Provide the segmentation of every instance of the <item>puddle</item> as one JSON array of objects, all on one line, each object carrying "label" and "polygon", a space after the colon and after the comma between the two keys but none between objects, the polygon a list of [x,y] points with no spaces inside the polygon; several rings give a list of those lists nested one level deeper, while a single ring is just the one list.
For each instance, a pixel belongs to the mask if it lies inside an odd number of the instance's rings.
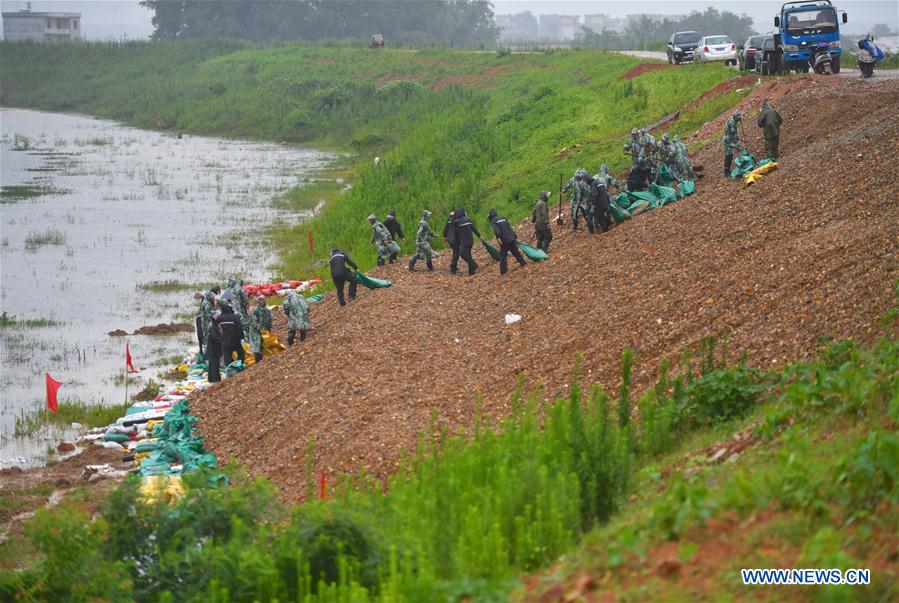
[{"label": "puddle", "polygon": [[150,377],[159,381],[160,364],[194,344],[193,335],[108,337],[106,333],[117,328],[132,332],[142,326],[173,322],[191,322],[196,307],[192,292],[236,274],[246,281],[267,280],[277,256],[265,246],[264,229],[277,220],[295,224],[304,214],[275,209],[271,199],[315,174],[334,159],[330,153],[281,145],[149,132],[89,117],[3,108],[0,151],[0,309],[16,319],[16,325],[0,327],[0,466],[40,464],[48,445],[13,437],[16,416],[44,404],[44,372],[65,383],[59,391],[60,401],[112,403],[124,400],[122,373],[126,340],[143,382],[130,390],[133,395]]}]

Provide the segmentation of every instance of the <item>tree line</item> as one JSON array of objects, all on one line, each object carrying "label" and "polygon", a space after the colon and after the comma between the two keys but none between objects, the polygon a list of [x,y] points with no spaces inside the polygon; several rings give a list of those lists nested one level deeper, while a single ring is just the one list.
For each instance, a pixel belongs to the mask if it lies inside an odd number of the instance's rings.
[{"label": "tree line", "polygon": [[263,43],[305,40],[315,41],[333,38],[366,38],[375,33],[383,34],[388,43],[397,42],[420,45],[431,44],[455,47],[492,46],[495,42],[497,35],[491,3],[487,0],[432,0],[412,4],[405,0],[142,0],[141,5],[153,11],[154,39],[169,40],[204,38],[223,38],[242,39]]}]

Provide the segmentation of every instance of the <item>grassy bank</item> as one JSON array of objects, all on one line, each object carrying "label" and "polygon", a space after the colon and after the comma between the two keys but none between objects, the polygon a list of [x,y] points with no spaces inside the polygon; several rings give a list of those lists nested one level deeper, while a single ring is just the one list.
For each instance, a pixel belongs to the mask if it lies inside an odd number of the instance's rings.
[{"label": "grassy bank", "polygon": [[[899,414],[899,343],[885,339],[867,349],[848,341],[823,348],[818,358],[768,373],[726,363],[726,350],[708,341],[699,357],[683,356],[675,369],[663,364],[656,386],[635,400],[629,386],[634,360],[629,352],[622,359],[622,386],[613,398],[597,388],[581,393],[574,378],[570,397],[543,405],[539,393],[519,397],[514,413],[499,426],[477,421],[468,440],[432,428],[389,484],[387,493],[364,475],[348,476],[325,492],[314,476],[308,476],[311,502],[287,510],[278,503],[275,491],[262,481],[249,483],[236,472],[232,488],[210,488],[202,475],[191,480],[189,493],[173,506],[138,502],[136,481],[126,483],[110,496],[98,521],[91,522],[75,504],[40,512],[27,530],[37,556],[24,571],[0,573],[0,593],[17,600],[55,600],[64,593],[78,599],[248,601],[406,601],[505,600],[510,589],[532,593],[565,584],[563,591],[606,589],[628,600],[687,600],[702,596],[753,600],[761,591],[740,586],[739,567],[873,568],[870,587],[820,587],[803,591],[803,597],[833,600],[889,600],[896,595],[896,568],[888,553],[895,544],[899,492],[895,472],[899,451],[895,427]],[[662,560],[666,568],[695,563],[711,573],[703,579],[674,581],[657,569]],[[564,554],[566,559],[544,582],[516,578],[546,566]],[[721,554],[722,539],[732,544]]]},{"label": "grassy bank", "polygon": [[[345,174],[354,186],[317,216],[312,226],[318,249],[325,253],[333,244],[347,249],[366,267],[375,263],[365,216],[396,210],[400,221],[412,231],[423,207],[435,211],[435,227],[450,208],[461,205],[484,227],[486,210],[493,206],[515,221],[527,216],[539,190],[557,190],[560,172],[567,178],[578,166],[595,171],[601,161],[620,171],[630,163],[620,150],[630,127],[649,124],[678,109],[731,75],[719,65],[693,66],[649,72],[628,81],[618,78],[638,62],[630,57],[591,51],[520,54],[473,53],[444,50],[409,51],[289,46],[256,49],[237,42],[186,42],[71,45],[0,44],[2,102],[7,105],[90,113],[145,127],[292,142],[355,152],[355,159]],[[287,277],[303,273],[311,258],[302,249],[307,228],[284,228],[275,238],[285,258],[278,272]],[[670,131],[686,135],[738,97],[719,97],[673,124]],[[317,191],[294,193],[292,203],[303,208],[323,196]],[[403,250],[411,253],[415,242],[408,241]]]}]

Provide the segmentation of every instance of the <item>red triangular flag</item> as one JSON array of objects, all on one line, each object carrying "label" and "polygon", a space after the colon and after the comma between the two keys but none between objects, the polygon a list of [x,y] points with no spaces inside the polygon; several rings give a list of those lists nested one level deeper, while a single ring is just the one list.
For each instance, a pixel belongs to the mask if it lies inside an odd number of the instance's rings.
[{"label": "red triangular flag", "polygon": [[133,367],[132,358],[130,354],[129,347],[128,343],[126,341],[126,366],[129,371],[135,373],[139,372]]},{"label": "red triangular flag", "polygon": [[314,254],[313,235],[311,228],[308,232],[308,243],[310,250],[310,252]]},{"label": "red triangular flag", "polygon": [[47,408],[55,413],[58,412],[57,392],[62,383],[53,379],[48,373],[45,373],[46,381]]}]

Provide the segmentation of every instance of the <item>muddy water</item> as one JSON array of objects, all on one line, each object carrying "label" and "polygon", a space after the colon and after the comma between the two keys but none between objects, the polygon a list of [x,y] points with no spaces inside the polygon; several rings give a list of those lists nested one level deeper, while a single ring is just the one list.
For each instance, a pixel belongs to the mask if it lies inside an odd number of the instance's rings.
[{"label": "muddy water", "polygon": [[[0,425],[2,432],[0,466],[37,464],[45,460],[47,441],[14,437],[14,425],[21,413],[44,405],[44,372],[63,382],[59,401],[115,403],[125,398],[122,380],[125,340],[140,371],[140,383],[129,386],[134,393],[194,342],[193,335],[110,337],[105,334],[117,328],[131,332],[140,327],[165,322],[192,322],[197,307],[191,293],[238,275],[247,282],[268,279],[276,256],[265,244],[264,229],[276,220],[297,221],[305,216],[274,209],[270,201],[322,168],[334,156],[314,150],[270,144],[148,132],[93,118],[3,108],[0,147],[0,309],[18,322],[0,328]],[[22,322],[41,319],[53,321],[49,326]]]}]

